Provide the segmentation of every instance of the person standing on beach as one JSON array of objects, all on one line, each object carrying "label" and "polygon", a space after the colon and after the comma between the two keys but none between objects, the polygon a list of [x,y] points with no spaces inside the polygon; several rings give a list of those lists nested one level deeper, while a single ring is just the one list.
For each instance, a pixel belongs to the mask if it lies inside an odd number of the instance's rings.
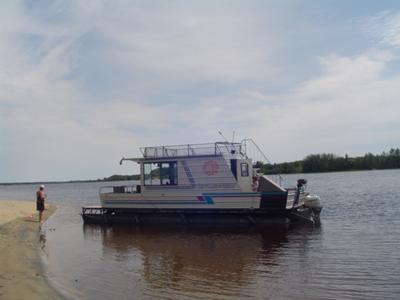
[{"label": "person standing on beach", "polygon": [[39,189],[36,193],[36,206],[37,210],[39,213],[39,221],[42,225],[42,215],[45,208],[45,201],[46,195],[44,191],[44,185],[40,185]]}]

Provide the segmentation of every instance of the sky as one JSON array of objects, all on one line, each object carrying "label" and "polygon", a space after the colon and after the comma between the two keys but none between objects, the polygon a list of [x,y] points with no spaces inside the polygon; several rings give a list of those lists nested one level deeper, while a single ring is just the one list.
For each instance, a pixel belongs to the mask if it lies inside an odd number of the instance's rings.
[{"label": "sky", "polygon": [[377,154],[400,146],[400,2],[383,0],[325,1],[251,1],[189,1],[71,0],[67,1],[49,0],[30,1],[2,0],[0,8],[0,182],[83,180],[101,178],[115,174],[134,174],[138,172],[136,164],[118,165],[120,157],[140,157],[139,147],[222,141],[219,130],[230,140],[235,132],[235,142],[247,137],[254,139],[272,162],[294,161],[316,153],[358,156],[369,152]]}]

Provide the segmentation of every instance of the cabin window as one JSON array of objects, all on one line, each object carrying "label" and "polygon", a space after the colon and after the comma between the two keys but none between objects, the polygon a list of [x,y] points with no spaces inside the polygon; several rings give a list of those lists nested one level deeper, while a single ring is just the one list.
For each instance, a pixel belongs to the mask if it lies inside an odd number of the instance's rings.
[{"label": "cabin window", "polygon": [[177,185],[177,162],[155,162],[153,163],[144,163],[143,166],[144,181],[145,185]]},{"label": "cabin window", "polygon": [[247,163],[241,163],[241,176],[244,177],[248,177],[249,175],[249,167]]}]

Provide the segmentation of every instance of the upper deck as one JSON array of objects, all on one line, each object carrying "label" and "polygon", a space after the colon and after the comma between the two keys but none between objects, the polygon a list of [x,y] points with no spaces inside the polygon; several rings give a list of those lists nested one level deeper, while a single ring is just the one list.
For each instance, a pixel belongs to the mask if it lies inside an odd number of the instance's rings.
[{"label": "upper deck", "polygon": [[189,157],[212,156],[222,156],[228,159],[239,158],[243,158],[246,156],[244,152],[243,146],[241,143],[219,142],[213,143],[192,144],[180,145],[158,146],[149,147],[145,147],[139,148],[143,156],[143,159],[165,159],[172,158]]}]

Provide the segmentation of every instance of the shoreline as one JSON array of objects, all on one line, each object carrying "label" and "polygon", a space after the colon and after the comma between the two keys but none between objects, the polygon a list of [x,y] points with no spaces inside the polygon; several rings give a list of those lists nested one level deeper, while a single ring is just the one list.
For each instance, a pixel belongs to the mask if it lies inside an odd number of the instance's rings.
[{"label": "shoreline", "polygon": [[[46,238],[38,221],[38,214],[36,211],[36,205],[34,201],[20,201],[0,200],[0,266],[0,299],[50,299],[62,299],[58,292],[50,286],[45,274],[45,270],[39,252],[41,248],[45,247]],[[56,210],[55,206],[47,203],[43,216],[45,222]]]},{"label": "shoreline", "polygon": [[[0,182],[0,186],[14,186],[23,185],[56,184],[80,183],[99,183],[103,182],[108,183],[128,181],[138,181],[141,179],[128,179],[114,180],[94,179],[90,179],[86,180],[84,179],[82,180],[75,180],[55,181],[51,181],[29,182]],[[358,169],[327,171],[303,172],[296,172],[284,173],[286,172],[278,173],[263,173],[267,176],[280,175],[293,175],[300,174],[304,175],[313,174],[338,173],[357,172],[385,171],[400,170],[400,168],[389,168],[381,169],[378,168],[374,169]]]}]

